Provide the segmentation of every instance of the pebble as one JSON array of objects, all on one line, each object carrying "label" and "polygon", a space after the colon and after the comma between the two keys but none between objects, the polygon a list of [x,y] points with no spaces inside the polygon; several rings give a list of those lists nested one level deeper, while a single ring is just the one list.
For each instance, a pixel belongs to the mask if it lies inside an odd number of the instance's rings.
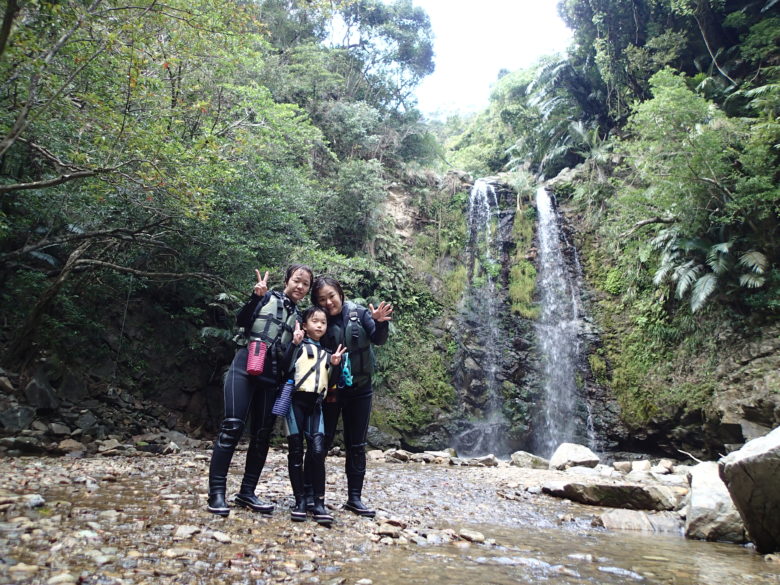
[{"label": "pebble", "polygon": [[47,585],[63,585],[76,582],[77,578],[73,575],[69,573],[60,573],[50,578],[46,581]]}]

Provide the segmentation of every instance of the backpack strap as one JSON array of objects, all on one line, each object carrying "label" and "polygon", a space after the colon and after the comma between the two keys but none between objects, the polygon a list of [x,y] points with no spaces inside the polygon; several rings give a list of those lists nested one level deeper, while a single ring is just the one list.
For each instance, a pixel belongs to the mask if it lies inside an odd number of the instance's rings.
[{"label": "backpack strap", "polygon": [[[352,355],[351,359],[357,362],[357,367],[356,371],[363,371],[364,360],[366,359],[366,353],[370,353],[371,349],[370,344],[363,348],[358,347],[360,339],[359,332],[363,327],[357,305],[353,305],[350,309],[349,314],[349,321],[352,322],[351,341],[351,345],[349,351]],[[363,313],[367,312],[367,309],[363,309]]]}]

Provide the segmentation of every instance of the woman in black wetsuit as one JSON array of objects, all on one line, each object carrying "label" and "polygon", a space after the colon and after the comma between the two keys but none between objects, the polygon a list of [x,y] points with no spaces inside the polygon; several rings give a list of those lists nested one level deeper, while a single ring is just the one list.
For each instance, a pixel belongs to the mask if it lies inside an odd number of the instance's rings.
[{"label": "woman in black wetsuit", "polygon": [[[245,469],[239,492],[235,497],[236,504],[261,513],[272,513],[274,506],[260,501],[254,493],[268,453],[269,443],[275,420],[271,410],[282,379],[282,359],[286,348],[292,340],[295,323],[301,320],[296,304],[309,292],[313,276],[311,268],[295,263],[286,270],[283,292],[269,291],[267,283],[268,273],[263,276],[255,269],[257,280],[250,299],[237,315],[237,325],[243,329],[243,339],[226,376],[224,386],[224,418],[213,449],[209,472],[208,511],[225,517],[229,514],[226,498],[227,474],[233,454],[245,427],[247,419],[251,414],[250,441],[246,457]],[[253,375],[247,372],[248,340],[262,340],[267,347],[262,373]]]},{"label": "woman in black wetsuit", "polygon": [[325,434],[326,448],[331,448],[335,436],[338,419],[342,415],[346,454],[345,469],[348,485],[348,497],[345,507],[358,515],[371,517],[375,516],[375,511],[366,507],[361,499],[366,466],[365,450],[373,393],[371,376],[374,370],[374,358],[372,345],[383,345],[388,338],[389,322],[392,318],[392,305],[383,301],[375,308],[370,303],[368,309],[345,300],[343,291],[338,281],[329,277],[317,277],[312,288],[312,301],[327,312],[327,330],[321,341],[322,346],[334,352],[340,344],[346,347],[348,358],[342,366],[348,368],[352,378],[343,388],[339,387],[334,397],[330,391],[324,405]]}]

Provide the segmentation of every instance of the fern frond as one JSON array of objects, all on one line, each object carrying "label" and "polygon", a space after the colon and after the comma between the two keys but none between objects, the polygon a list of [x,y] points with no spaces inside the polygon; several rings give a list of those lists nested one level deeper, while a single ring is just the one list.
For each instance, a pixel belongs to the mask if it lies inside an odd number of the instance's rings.
[{"label": "fern frond", "polygon": [[700,277],[695,283],[692,290],[690,303],[692,312],[696,312],[705,304],[707,300],[715,290],[718,284],[718,279],[716,275],[711,272]]},{"label": "fern frond", "polygon": [[763,274],[766,270],[768,266],[768,259],[764,254],[756,250],[749,250],[740,256],[738,264],[747,268],[757,274]]}]

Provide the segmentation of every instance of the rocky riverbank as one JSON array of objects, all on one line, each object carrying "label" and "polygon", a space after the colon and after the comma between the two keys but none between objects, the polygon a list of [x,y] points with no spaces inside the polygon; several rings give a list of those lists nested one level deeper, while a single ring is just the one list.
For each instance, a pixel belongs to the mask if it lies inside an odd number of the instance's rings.
[{"label": "rocky riverbank", "polygon": [[[544,485],[587,478],[593,471],[520,468],[491,458],[481,461],[452,461],[443,454],[416,455],[417,461],[401,464],[403,452],[372,453],[366,491],[368,501],[379,510],[375,519],[360,518],[340,509],[346,490],[340,457],[328,457],[328,500],[337,519],[330,529],[311,523],[292,524],[287,508],[291,502],[284,450],[273,449],[257,493],[277,505],[275,513],[267,517],[234,507],[228,519],[205,513],[207,467],[211,452],[202,448],[159,454],[136,450],[130,453],[114,448],[92,457],[0,458],[3,473],[0,482],[0,583],[85,584],[251,583],[257,585],[276,583],[384,584],[396,582],[389,577],[377,579],[373,563],[401,554],[406,561],[423,551],[474,550],[480,558],[514,549],[509,535],[515,532],[554,531],[557,536],[549,541],[550,550],[524,551],[522,558],[535,557],[534,566],[578,584],[591,572],[621,575],[621,571],[633,572],[639,579],[657,582],[631,568],[633,561],[594,554],[588,541],[606,531],[602,517],[610,509],[578,504],[544,494]],[[739,570],[750,574],[750,583],[780,583],[780,565],[737,545],[727,545]],[[237,454],[231,472],[229,488],[235,492],[243,466],[243,453]],[[562,562],[551,559],[561,545],[567,552]],[[602,583],[621,583],[605,577]],[[693,546],[727,546],[702,543]]]}]

